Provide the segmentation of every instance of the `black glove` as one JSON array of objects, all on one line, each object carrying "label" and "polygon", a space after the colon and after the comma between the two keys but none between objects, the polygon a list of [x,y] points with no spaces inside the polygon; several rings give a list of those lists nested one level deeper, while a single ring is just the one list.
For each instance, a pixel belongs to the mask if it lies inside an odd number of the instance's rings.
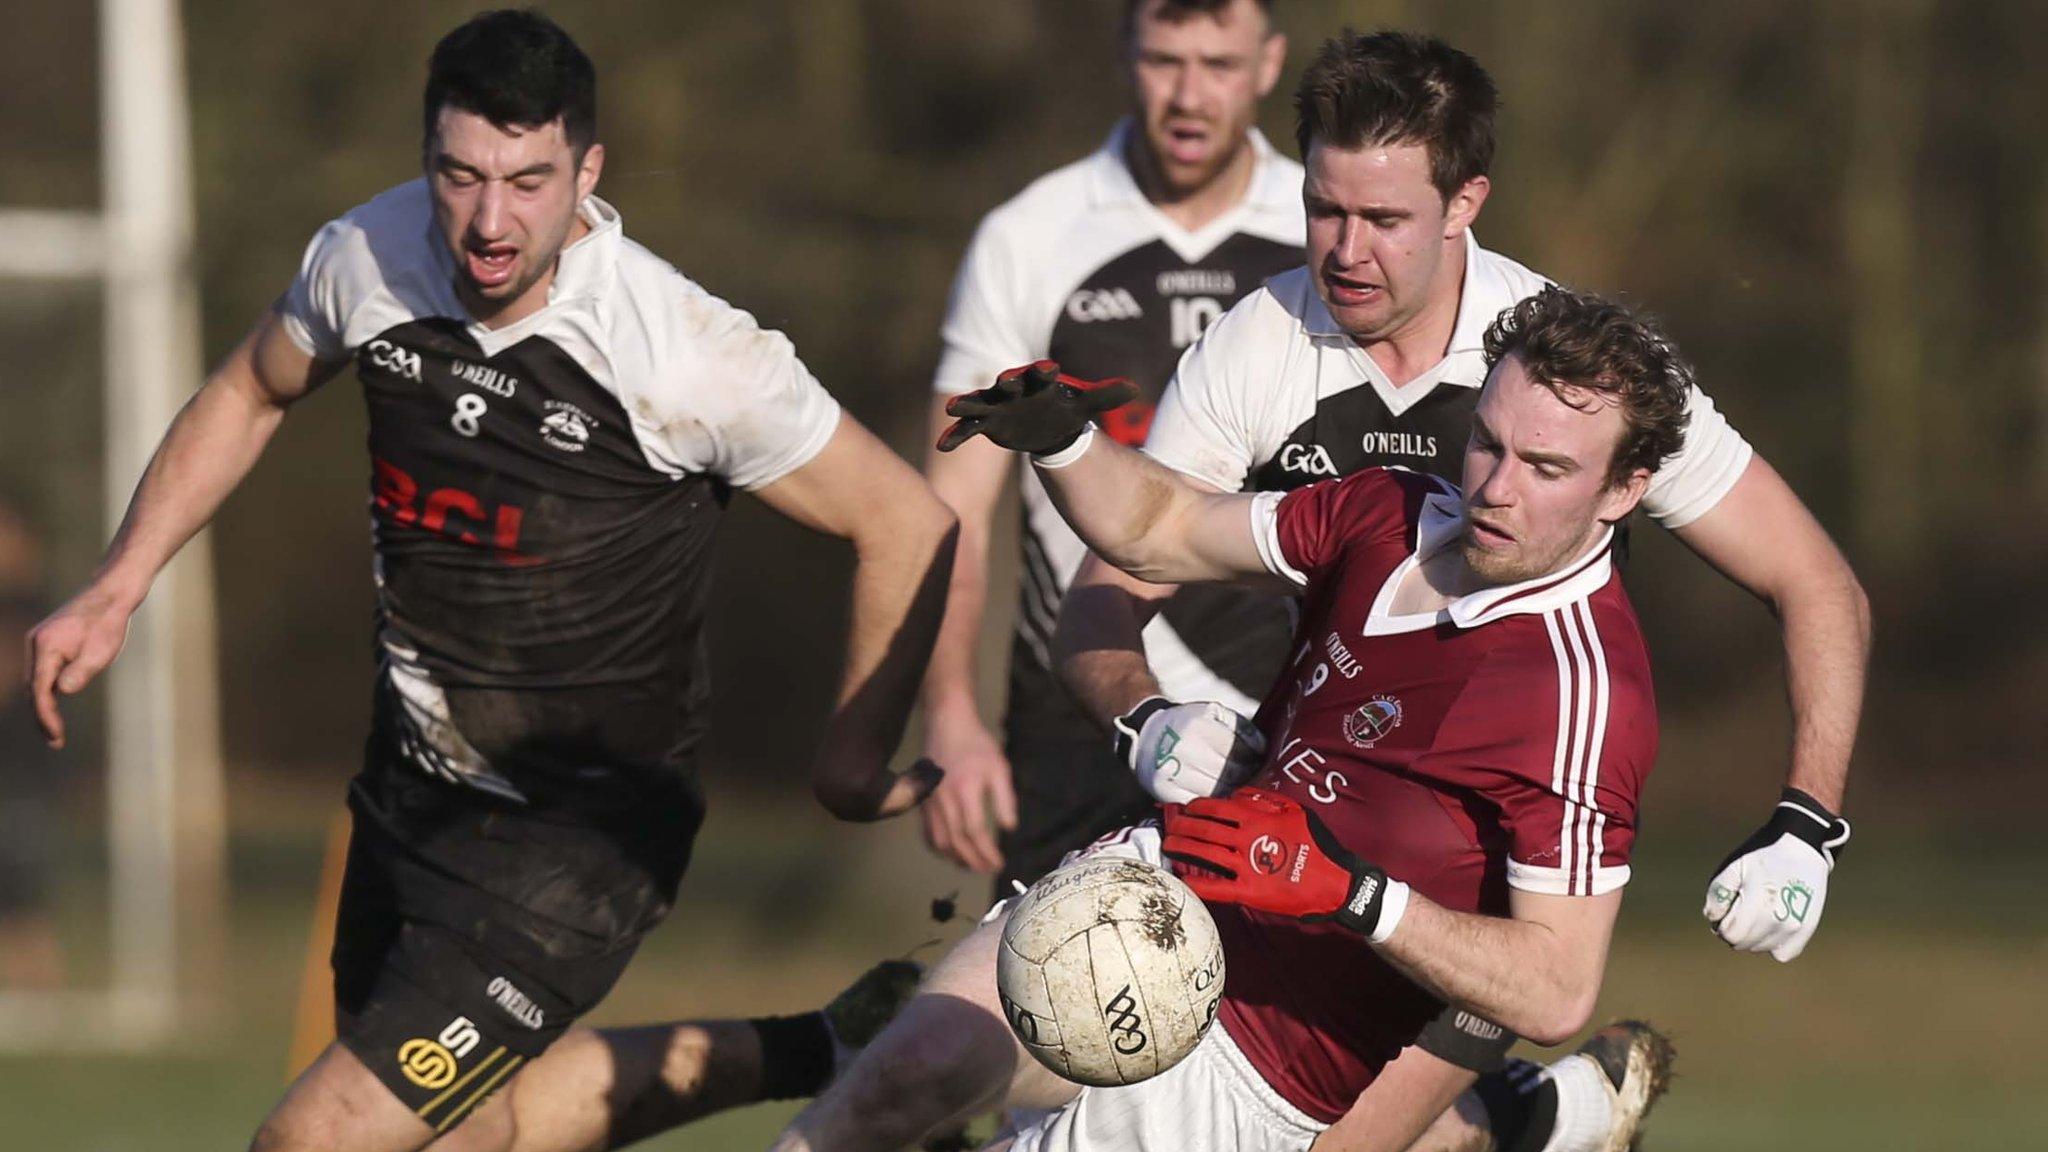
[{"label": "black glove", "polygon": [[1060,373],[1056,361],[1046,360],[1003,372],[993,386],[952,398],[945,410],[957,420],[944,431],[937,444],[940,451],[950,451],[979,433],[1005,449],[1038,455],[1055,452],[1070,445],[1097,415],[1117,408],[1139,395],[1135,385],[1118,377],[1093,383]]}]

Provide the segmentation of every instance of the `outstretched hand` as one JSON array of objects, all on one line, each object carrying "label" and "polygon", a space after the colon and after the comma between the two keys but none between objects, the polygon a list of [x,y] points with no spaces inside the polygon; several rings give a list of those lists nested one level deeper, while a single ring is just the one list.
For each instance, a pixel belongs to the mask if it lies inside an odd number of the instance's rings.
[{"label": "outstretched hand", "polygon": [[942,433],[936,447],[949,452],[976,435],[983,435],[1002,448],[1034,454],[1051,453],[1071,445],[1093,419],[1136,398],[1139,390],[1129,381],[1118,377],[1093,382],[1062,374],[1056,361],[1045,360],[1003,372],[993,386],[956,396],[945,408],[957,420]]}]

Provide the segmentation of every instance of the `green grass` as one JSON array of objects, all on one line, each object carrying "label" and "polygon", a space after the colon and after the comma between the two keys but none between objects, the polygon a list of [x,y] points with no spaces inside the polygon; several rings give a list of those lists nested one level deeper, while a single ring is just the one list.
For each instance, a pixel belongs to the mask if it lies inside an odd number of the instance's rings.
[{"label": "green grass", "polygon": [[[1654,1152],[1714,1150],[2040,1149],[2048,1146],[2048,1074],[2034,1047],[2048,1018],[2048,911],[2039,899],[2042,855],[1997,852],[1985,844],[1860,841],[1845,867],[1810,953],[1791,966],[1727,952],[1697,919],[1698,888],[1723,845],[1657,830],[1640,859],[1610,967],[1602,1016],[1641,1015],[1667,1027],[1679,1043],[1679,1080],[1651,1126]],[[600,1013],[604,1021],[785,1011],[817,1002],[869,961],[963,929],[929,922],[928,899],[961,890],[963,911],[974,912],[986,887],[924,859],[913,827],[839,828],[808,812],[796,817],[727,804],[716,809],[680,906]],[[196,1026],[174,1051],[142,1056],[41,1055],[0,1059],[0,1116],[7,1118],[4,1146],[62,1152],[175,1152],[240,1148],[279,1088],[318,852],[317,818],[287,822],[236,843],[237,898],[225,985],[234,995],[213,1023]],[[671,1151],[759,1148],[792,1108],[775,1104],[731,1113],[646,1145]]]}]

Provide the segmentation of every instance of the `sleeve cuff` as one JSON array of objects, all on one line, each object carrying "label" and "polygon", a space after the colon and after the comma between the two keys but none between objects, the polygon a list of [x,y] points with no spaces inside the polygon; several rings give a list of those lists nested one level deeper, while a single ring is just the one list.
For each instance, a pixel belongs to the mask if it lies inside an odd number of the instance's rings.
[{"label": "sleeve cuff", "polygon": [[1288,580],[1298,587],[1307,587],[1307,576],[1289,563],[1278,535],[1278,508],[1286,494],[1279,492],[1263,492],[1257,494],[1250,503],[1249,510],[1253,538],[1263,564],[1270,573]]},{"label": "sleeve cuff", "polygon": [[1603,895],[1625,886],[1631,878],[1631,866],[1597,867],[1592,870],[1590,887],[1586,887],[1584,871],[1529,865],[1510,859],[1507,868],[1507,879],[1510,886],[1523,891],[1547,895],[1574,896],[1594,896]]},{"label": "sleeve cuff", "polygon": [[744,491],[753,492],[777,482],[807,464],[819,455],[835,433],[843,416],[843,409],[836,400],[828,398],[830,418],[819,420],[809,436],[793,449],[770,466],[756,470],[743,478],[729,478],[734,487]]}]

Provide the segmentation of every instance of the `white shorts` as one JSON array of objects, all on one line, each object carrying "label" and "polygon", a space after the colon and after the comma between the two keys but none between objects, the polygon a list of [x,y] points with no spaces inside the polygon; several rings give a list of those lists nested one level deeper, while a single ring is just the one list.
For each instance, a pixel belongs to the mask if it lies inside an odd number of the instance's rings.
[{"label": "white shorts", "polygon": [[[1082,1088],[1073,1101],[1051,1112],[1012,1111],[1008,1120],[1017,1135],[1010,1152],[1200,1152],[1211,1149],[1239,1152],[1291,1152],[1307,1148],[1326,1127],[1281,1097],[1251,1065],[1219,1022],[1184,1060],[1164,1073],[1136,1085]],[[1063,859],[1063,866],[1082,858],[1108,857],[1133,859],[1163,867],[1160,827],[1149,821],[1109,834]],[[1009,900],[990,913],[998,916]]]},{"label": "white shorts", "polygon": [[1307,1149],[1326,1126],[1301,1112],[1267,1084],[1220,1025],[1212,1027],[1192,1053],[1166,1072],[1136,1085],[1083,1088],[1074,1100],[1019,1131],[1010,1152],[1296,1152]]}]

